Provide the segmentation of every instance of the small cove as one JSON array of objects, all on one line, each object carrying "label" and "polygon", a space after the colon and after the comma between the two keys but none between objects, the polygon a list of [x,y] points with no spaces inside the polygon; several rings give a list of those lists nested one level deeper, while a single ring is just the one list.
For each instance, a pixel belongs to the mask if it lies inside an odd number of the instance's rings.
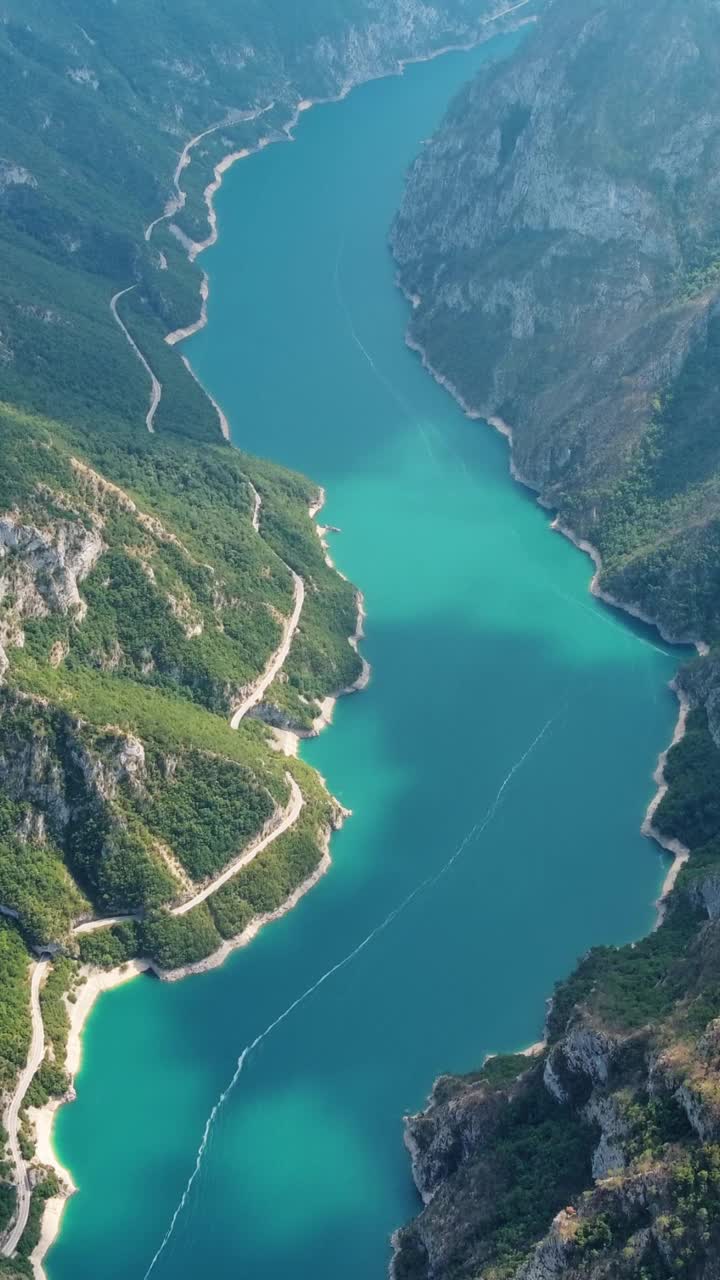
[{"label": "small cove", "polygon": [[670,739],[678,707],[666,686],[678,661],[659,640],[588,597],[589,561],[548,528],[549,516],[508,477],[506,444],[482,424],[469,422],[402,343],[408,307],[395,288],[386,239],[407,166],[464,80],[489,57],[512,46],[505,36],[478,50],[422,64],[303,117],[295,145],[273,147],[230,171],[216,202],[221,240],[202,260],[210,278],[209,326],[183,349],[229,416],[237,445],[304,471],[329,491],[323,519],[344,529],[331,543],[338,565],[364,590],[368,611],[366,654],[374,668],[369,690],[339,704],[333,728],[302,751],[355,816],[332,842],[333,869],[299,907],[215,973],[171,987],[142,979],[102,999],[88,1025],[78,1101],[60,1113],[56,1141],[80,1188],[47,1264],[50,1280],[140,1280],[160,1242],[191,1171],[206,1118],[244,1046],[463,847],[452,867],[256,1049],[218,1122],[185,1210],[153,1275],[188,1280],[205,1269],[219,1276],[368,1280],[386,1274],[389,1232],[417,1209],[400,1129],[402,1112],[420,1107],[438,1071],[476,1068],[486,1052],[517,1048],[539,1037],[545,997],[588,945],[622,942],[648,931],[666,862],[639,833],[658,753]]}]

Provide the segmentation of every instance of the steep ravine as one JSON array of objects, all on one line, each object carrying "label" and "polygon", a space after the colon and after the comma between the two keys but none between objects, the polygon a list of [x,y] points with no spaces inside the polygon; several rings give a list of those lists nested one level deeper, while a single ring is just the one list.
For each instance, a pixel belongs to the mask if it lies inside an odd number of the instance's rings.
[{"label": "steep ravine", "polygon": [[[383,245],[405,167],[472,66],[514,45],[506,38],[495,48],[437,60],[352,94],[342,104],[306,114],[295,147],[273,147],[230,173],[218,197],[219,240],[203,262],[210,283],[209,324],[187,350],[194,367],[225,409],[243,444],[317,477],[328,488],[328,522],[344,527],[331,552],[350,576],[368,587],[368,651],[376,674],[365,696],[339,706],[334,729],[307,745],[308,757],[356,815],[333,844],[333,871],[283,921],[213,974],[171,987],[136,981],[101,1004],[88,1031],[77,1103],[59,1113],[57,1147],[81,1188],[47,1266],[54,1280],[76,1280],[102,1266],[108,1280],[144,1275],[162,1246],[152,1277],[234,1269],[279,1278],[291,1269],[329,1277],[339,1265],[357,1280],[386,1270],[389,1233],[413,1208],[399,1136],[402,1110],[420,1103],[429,1080],[447,1062],[470,1064],[486,1050],[536,1034],[543,994],[580,948],[613,926],[619,939],[643,930],[661,881],[661,863],[636,830],[653,759],[671,731],[674,704],[662,688],[675,663],[583,601],[585,563],[509,483],[499,442],[473,431],[403,347],[404,310]],[[579,880],[575,834],[594,792],[577,750],[589,722],[595,727],[594,768],[610,771],[618,804],[593,824]],[[241,460],[263,500],[260,528],[269,540],[279,525],[267,468]],[[212,1111],[243,1057],[242,1070],[218,1116],[187,1201],[180,1207]],[[317,595],[308,589],[298,635],[300,656],[317,618]],[[618,746],[613,739],[621,687],[633,720]],[[628,888],[618,913],[613,904],[621,868]],[[566,883],[571,914],[556,899],[554,881]],[[298,671],[295,644],[287,668],[286,694]],[[263,732],[246,719],[234,740]],[[457,716],[458,705],[481,708],[480,718]],[[280,614],[292,611],[285,574]],[[560,783],[569,768],[574,781],[566,796]],[[254,508],[243,488],[246,520]],[[614,849],[606,861],[602,833]]]},{"label": "steep ravine", "polygon": [[[115,408],[125,431],[134,429],[133,402],[139,372],[149,380],[149,405],[143,416],[147,432],[183,432],[183,419],[193,423],[188,434],[217,438],[217,419],[225,439],[230,434],[227,419],[212,399],[194,384],[178,396],[183,380],[183,362],[160,347],[148,324],[166,327],[193,306],[192,288],[195,278],[185,263],[184,247],[193,231],[202,235],[206,211],[210,222],[210,234],[200,247],[215,240],[212,193],[220,177],[209,188],[202,185],[212,173],[215,160],[240,141],[251,149],[290,137],[290,130],[283,122],[303,93],[342,97],[356,83],[401,70],[404,59],[421,58],[441,51],[445,44],[471,44],[483,38],[490,22],[501,16],[496,5],[484,6],[481,15],[465,3],[449,4],[441,10],[403,1],[376,14],[376,6],[360,4],[342,16],[338,29],[323,33],[323,13],[317,13],[317,29],[310,22],[306,41],[300,40],[294,69],[284,65],[279,50],[285,33],[271,33],[270,49],[246,49],[240,67],[233,68],[227,58],[218,60],[216,48],[193,45],[193,56],[203,68],[200,78],[179,69],[180,59],[169,65],[169,74],[144,84],[140,64],[136,65],[131,113],[137,121],[152,103],[153,127],[160,122],[158,147],[139,154],[138,165],[153,164],[158,184],[169,153],[195,120],[209,117],[221,122],[201,131],[182,151],[173,176],[173,190],[163,214],[147,226],[143,240],[150,248],[126,242],[127,254],[114,247],[106,264],[98,247],[92,273],[107,266],[108,280],[113,280],[109,311],[137,361],[127,367],[127,383],[133,390],[127,402],[124,389]],[[0,577],[6,607],[0,631],[2,674],[11,666],[11,683],[16,679],[14,658],[25,645],[25,622],[30,622],[31,645],[30,676],[21,685],[29,694],[17,716],[30,719],[35,712],[55,733],[54,698],[45,699],[45,686],[54,694],[53,677],[41,668],[45,660],[61,684],[67,657],[73,664],[76,633],[89,612],[82,583],[110,551],[116,556],[127,554],[123,531],[116,545],[108,534],[108,515],[93,508],[98,493],[109,506],[115,503],[125,516],[137,517],[144,534],[177,551],[190,568],[215,577],[216,567],[197,561],[174,532],[172,515],[169,528],[141,508],[114,481],[126,468],[121,434],[117,457],[109,457],[109,479],[66,450],[66,434],[72,438],[77,409],[73,399],[73,361],[67,360],[63,369],[63,395],[52,400],[53,415],[66,408],[73,427],[29,417],[26,423],[14,408],[10,409],[13,432],[21,422],[30,441],[37,435],[53,466],[58,465],[49,442],[58,434],[61,473],[68,466],[95,490],[89,514],[84,497],[75,509],[76,496],[70,484],[65,492],[48,489],[47,479],[57,479],[50,468],[48,478],[39,466],[35,491],[25,499],[32,507],[33,523],[23,523],[24,510],[17,507],[20,492],[9,488],[9,500],[16,504],[4,519],[3,558],[12,562],[12,574]],[[148,839],[145,852],[152,874],[160,878],[166,898],[183,888],[193,893],[188,902],[170,907],[165,919],[187,917],[188,928],[179,951],[187,951],[187,964],[178,963],[185,955],[150,962],[162,976],[180,976],[217,965],[239,942],[249,940],[262,924],[278,918],[311,887],[330,864],[326,847],[330,826],[340,823],[343,810],[312,790],[316,785],[309,770],[301,775],[303,795],[294,776],[287,775],[291,794],[288,808],[271,829],[265,827],[211,879],[192,880],[169,844]],[[350,637],[353,652],[338,659],[316,610],[324,589],[313,563],[308,566],[308,582],[314,597],[313,615],[305,630],[300,668],[319,640],[323,647],[322,661],[311,658],[314,670],[308,696],[292,698],[287,691],[294,674],[287,672],[288,661],[298,627],[303,623],[304,579],[296,569],[307,570],[296,535],[289,553],[278,533],[278,506],[270,502],[269,525],[274,525],[264,553],[268,561],[262,572],[269,579],[275,576],[277,558],[293,584],[292,608],[286,620],[271,598],[257,601],[258,612],[266,609],[283,625],[278,645],[257,677],[241,686],[232,678],[216,691],[218,711],[230,700],[234,729],[262,699],[266,716],[311,733],[321,727],[319,708],[326,712],[334,694],[360,686],[367,681],[368,668],[356,652],[361,623],[355,621],[356,601],[351,588],[334,594],[335,615],[328,631],[336,627],[341,643]],[[84,865],[78,875],[93,902],[89,905],[63,867],[60,893],[65,895],[58,913],[38,912],[32,900],[36,885],[31,883],[18,911],[10,906],[8,918],[19,920],[22,928],[30,928],[32,943],[66,947],[75,959],[79,944],[81,958],[107,965],[113,956],[125,962],[131,957],[134,970],[147,966],[133,958],[147,949],[140,932],[152,928],[150,902],[125,901],[122,893],[94,893],[98,886],[88,885],[88,868]],[[57,862],[68,861],[77,877],[78,870],[68,852],[78,806],[68,801],[70,772],[62,750],[49,747],[38,767],[43,782],[33,787],[24,775],[14,781],[13,804],[31,807],[31,816],[22,811],[23,829],[18,828],[18,847],[21,854],[31,839],[45,846],[48,829],[58,846]],[[278,844],[283,851],[274,862],[282,864],[285,848],[299,848],[307,840],[314,849],[314,861],[306,851],[285,881],[272,884],[269,906],[253,911],[234,909],[218,933],[204,906],[241,873]],[[113,807],[117,791],[132,790],[148,799],[157,780],[145,771],[144,742],[132,736],[127,740],[139,754],[131,771],[122,767],[104,792],[106,778],[99,760],[88,754],[86,781],[101,780],[93,799],[105,822],[109,814],[113,837],[119,849],[133,820]],[[89,47],[85,52],[86,64],[77,75],[67,72],[74,84],[91,85],[98,102],[113,97],[114,62],[121,64],[125,53],[121,41],[115,44],[110,68],[107,50],[108,30],[94,27],[94,14],[85,18],[94,35],[80,27]],[[24,367],[26,334],[19,324],[19,310],[7,326],[3,318],[3,361],[20,380],[11,387],[21,405],[27,400],[33,409],[44,400]],[[49,206],[53,199],[52,168],[58,157],[50,153],[41,181],[31,172],[5,164],[0,193],[12,221],[15,186],[28,187],[27,194],[41,190],[40,200]],[[209,629],[193,592],[173,585],[166,598],[161,594],[161,610],[169,608],[186,641],[195,640]],[[82,356],[86,336],[71,309],[64,311],[65,298],[61,293],[58,313],[29,306],[22,313],[26,321],[38,312],[45,324],[75,331],[74,346],[79,354],[83,384],[95,362],[101,366],[105,353],[93,340],[92,360]],[[79,137],[88,129],[103,137],[108,152],[117,144],[118,121],[111,125],[109,115],[97,120],[93,114],[92,97],[73,108],[73,133]],[[241,524],[248,490],[255,501],[250,518],[255,537],[262,541],[260,494],[236,456],[227,478],[240,478],[232,498],[235,504],[240,500]],[[213,590],[215,618],[210,621],[210,629],[232,631],[235,621],[230,616],[242,601],[216,579]],[[120,667],[126,677],[131,660],[116,638],[103,653],[103,637],[89,665],[108,674]],[[91,197],[85,196],[84,222],[72,253],[83,250],[76,262],[87,267],[88,241],[99,237]],[[81,997],[81,1017],[76,991],[61,1016],[72,1015],[71,1039],[78,1041],[83,1018],[92,1004],[86,988]],[[57,1226],[60,1206],[55,1200],[45,1214],[46,1228],[33,1256],[33,1265],[41,1270],[42,1256]],[[23,1187],[23,1203],[3,1247],[8,1254],[14,1254],[27,1220],[29,1187]],[[45,96],[55,87],[45,65],[33,81],[32,111],[39,110]],[[22,732],[11,743],[3,765],[5,783],[26,747]],[[48,1118],[55,1111],[55,1103],[37,1115],[45,1163],[50,1163]],[[92,735],[90,724],[82,716],[61,726],[67,740]],[[48,1064],[56,1059],[54,1044],[43,1057],[42,1083],[36,1083],[32,1099],[41,1101],[51,1073]],[[150,642],[133,674],[152,677],[157,666]],[[272,99],[265,108],[241,110],[229,104],[229,98],[255,102],[259,97]],[[50,1092],[57,1096],[68,1083],[62,1071],[63,1050],[57,1056],[57,1071]],[[29,1241],[38,1228],[38,1211],[22,1246],[19,1267],[28,1267]],[[16,1115],[12,1116],[10,1143],[15,1168],[25,1173],[18,1156]],[[12,59],[19,40],[11,7],[6,25]],[[144,549],[137,558],[148,581],[154,585],[156,572]],[[176,662],[160,677],[184,685],[186,674]],[[58,32],[48,23],[42,39],[57,40],[64,51],[66,32],[62,24]],[[160,769],[168,771],[164,782],[173,780],[178,757],[166,754]],[[47,631],[56,628],[60,637],[44,651],[41,632],[47,618]],[[251,669],[244,636],[239,636],[240,669]],[[73,921],[91,914],[89,906],[107,919],[73,927]],[[124,215],[123,193],[113,173],[112,198]],[[252,132],[253,122],[268,112],[267,135]],[[90,991],[105,989],[110,983],[95,972],[89,983]],[[22,1083],[29,1083],[37,1044],[33,1041]],[[25,40],[29,50],[37,49],[37,32],[28,24]],[[507,7],[507,25],[513,24],[515,11],[526,8],[527,0]],[[302,481],[297,493],[290,493],[289,507],[302,509]],[[182,43],[184,29],[180,12],[171,37]],[[149,216],[144,197],[157,189],[152,181],[143,183],[143,215]],[[108,340],[107,360],[115,358],[114,341],[123,342],[115,332]],[[164,455],[162,442],[156,454],[148,451],[151,471]],[[163,500],[163,480],[158,473],[153,500]],[[191,499],[183,504],[193,523],[198,519]],[[34,678],[45,684],[39,701],[33,693]],[[90,602],[89,627],[96,626],[95,601]],[[114,854],[108,841],[101,857],[112,862]],[[122,702],[114,715],[125,724],[126,709]],[[61,687],[61,700],[66,707],[74,696]],[[10,869],[11,901],[15,901],[18,890]],[[272,880],[273,868],[263,856],[263,871]],[[248,55],[252,55],[253,70],[243,76]],[[57,519],[56,498],[68,519]],[[260,616],[259,649],[262,644],[263,620]],[[126,278],[121,289],[114,271]],[[31,665],[39,657],[40,669],[36,674]],[[189,195],[180,185],[191,179]],[[52,566],[53,574],[46,582],[46,566]],[[79,454],[88,446],[81,435]],[[153,243],[165,234],[162,249]],[[285,694],[281,709],[277,705],[278,694]],[[334,681],[330,673],[334,666],[340,678]],[[13,289],[9,257],[8,286]],[[58,130],[62,149],[69,146]],[[28,902],[36,910],[30,922]],[[115,585],[109,573],[104,586]],[[188,173],[191,152],[196,162]],[[136,456],[136,446],[132,443],[129,456]],[[197,251],[195,244],[189,258],[193,261]],[[236,539],[239,529],[228,525]],[[102,188],[102,174],[94,174]],[[239,544],[246,538],[241,528]],[[20,583],[24,591],[11,590]],[[192,465],[189,445],[187,464]],[[159,35],[155,29],[149,43]],[[294,567],[286,563],[291,554]],[[9,472],[15,482],[14,467]]]},{"label": "steep ravine", "polygon": [[554,992],[541,1059],[493,1058],[474,1076],[437,1080],[427,1110],[406,1120],[406,1142],[425,1209],[395,1237],[394,1280],[555,1280],[710,1278],[720,1269],[720,933],[720,715],[720,674],[713,647],[720,615],[717,417],[720,407],[717,371],[720,96],[711,63],[720,38],[720,16],[709,0],[682,5],[552,1],[535,32],[510,62],[480,76],[461,94],[412,169],[391,239],[402,286],[414,305],[408,341],[473,417],[485,417],[510,436],[514,473],[559,514],[558,526],[597,557],[596,593],[657,626],[667,639],[699,642],[700,656],[678,675],[684,730],[668,753],[652,833],[690,857],[675,879],[659,930],[631,948],[595,948]]},{"label": "steep ravine", "polygon": [[475,412],[512,428],[514,468],[578,535],[596,544],[605,562],[603,581],[624,601],[638,604],[671,635],[694,638],[711,630],[713,618],[705,603],[714,582],[699,555],[699,542],[715,547],[717,504],[714,480],[719,455],[712,427],[719,389],[713,376],[718,288],[716,230],[720,199],[720,99],[710,60],[719,18],[710,0],[629,7],[595,0],[581,6],[553,0],[516,58],[476,79],[455,101],[441,128],[413,165],[391,239],[403,288],[416,300],[409,338]]}]

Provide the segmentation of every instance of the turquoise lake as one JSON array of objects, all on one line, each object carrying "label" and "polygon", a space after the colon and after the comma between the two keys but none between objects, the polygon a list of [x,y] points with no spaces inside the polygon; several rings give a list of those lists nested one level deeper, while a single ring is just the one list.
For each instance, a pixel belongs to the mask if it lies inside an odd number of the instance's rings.
[{"label": "turquoise lake", "polygon": [[230,171],[217,201],[221,240],[202,260],[212,282],[208,328],[184,347],[196,370],[230,416],[237,445],[307,472],[329,491],[324,518],[344,531],[333,538],[333,556],[365,593],[368,615],[365,651],[374,668],[369,690],[339,703],[333,727],[303,751],[354,816],[332,843],[333,869],[296,909],[212,974],[171,986],[143,978],[101,999],[88,1024],[77,1102],[59,1113],[57,1147],[81,1190],[68,1207],[61,1236],[48,1258],[49,1280],[144,1280],[192,1171],[206,1119],[247,1044],[461,849],[451,867],[257,1046],[215,1121],[199,1173],[152,1275],[158,1280],[196,1280],[199,1275],[269,1280],[380,1280],[387,1272],[390,1232],[418,1209],[402,1138],[402,1115],[421,1106],[437,1073],[477,1068],[487,1052],[516,1049],[538,1039],[552,986],[591,944],[628,941],[648,931],[667,861],[639,832],[658,753],[670,739],[677,707],[667,685],[679,661],[648,631],[631,626],[588,596],[590,561],[549,529],[549,516],[509,478],[506,443],[483,424],[468,421],[403,343],[409,308],[396,289],[386,238],[408,166],[466,77],[513,43],[505,36],[478,50],[418,65],[304,116],[294,146],[274,146]]}]

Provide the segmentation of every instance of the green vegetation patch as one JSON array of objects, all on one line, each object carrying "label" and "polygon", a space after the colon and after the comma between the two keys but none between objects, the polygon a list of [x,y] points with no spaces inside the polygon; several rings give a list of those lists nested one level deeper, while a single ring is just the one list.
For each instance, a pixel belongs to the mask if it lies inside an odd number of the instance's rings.
[{"label": "green vegetation patch", "polygon": [[625,1108],[624,1117],[630,1131],[622,1144],[628,1160],[655,1161],[662,1156],[669,1145],[692,1139],[692,1132],[686,1113],[674,1096],[660,1095],[653,1097],[636,1098]]},{"label": "green vegetation patch", "polygon": [[[557,1212],[592,1183],[590,1159],[596,1135],[594,1130],[568,1109],[557,1106],[538,1082],[527,1094],[511,1104],[493,1145],[492,1170],[504,1192],[496,1204],[485,1239],[487,1246],[501,1264],[520,1264],[532,1244],[539,1238]],[[557,1172],[551,1181],[547,1175],[550,1168]]]},{"label": "green vegetation patch", "polygon": [[498,1054],[488,1059],[477,1076],[477,1080],[485,1080],[492,1088],[498,1088],[511,1084],[534,1064],[532,1059],[522,1054]]},{"label": "green vegetation patch", "polygon": [[720,1146],[714,1143],[690,1150],[672,1166],[670,1196],[673,1210],[658,1221],[661,1238],[673,1260],[673,1275],[688,1277],[698,1275],[701,1261],[707,1254],[707,1247],[720,1222]]},{"label": "green vegetation patch", "polygon": [[58,1194],[60,1190],[59,1180],[53,1170],[46,1168],[43,1172],[42,1178],[34,1187],[32,1192],[28,1222],[18,1247],[18,1260],[29,1262],[30,1257],[40,1240],[43,1213],[47,1200]]},{"label": "green vegetation patch", "polygon": [[326,832],[333,819],[333,804],[314,772],[301,761],[290,760],[283,762],[292,770],[301,786],[305,800],[300,816],[292,828],[274,841],[248,865],[199,906],[181,916],[174,916],[165,910],[152,910],[143,920],[126,922],[80,936],[79,954],[82,961],[110,969],[138,955],[146,956],[167,971],[205,960],[226,940],[235,939],[255,917],[281,909],[290,895],[317,869]]},{"label": "green vegetation patch", "polygon": [[303,478],[280,468],[246,459],[247,472],[263,497],[261,528],[263,536],[288,565],[304,578],[306,585],[305,605],[281,681],[276,681],[269,692],[268,699],[291,716],[301,727],[308,728],[317,713],[314,702],[351,686],[361,673],[361,660],[348,643],[348,638],[354,634],[357,622],[357,594],[355,588],[326,564],[320,539],[307,516],[308,507],[317,495],[317,489]]},{"label": "green vegetation patch", "polygon": [[199,907],[181,917],[173,917],[162,911],[139,925],[138,934],[142,954],[147,955],[166,970],[203,960],[219,947],[223,939],[235,939],[256,916],[279,910],[288,898],[317,868],[320,858],[320,845],[332,817],[332,803],[312,771],[297,760],[290,764],[302,785],[305,803],[297,823],[281,836]]},{"label": "green vegetation patch", "polygon": [[70,992],[75,978],[76,966],[69,957],[59,957],[52,965],[40,994],[40,1005],[46,1039],[46,1055],[32,1082],[26,1097],[25,1105],[41,1107],[52,1097],[59,1098],[66,1094],[70,1081],[64,1067],[66,1057],[70,1022],[64,996]]},{"label": "green vegetation patch", "polygon": [[121,922],[111,927],[80,935],[78,939],[78,952],[80,961],[85,964],[104,969],[110,969],[123,965],[133,958],[139,956],[141,950],[139,925],[135,920]]},{"label": "green vegetation patch", "polygon": [[171,970],[204,960],[219,947],[222,941],[205,902],[182,916],[176,917],[164,912],[158,912],[151,915],[141,923],[138,933],[142,953],[155,961],[162,969]]},{"label": "green vegetation patch", "polygon": [[549,1037],[552,1042],[562,1036],[576,1007],[581,1006],[602,1026],[611,1030],[631,1031],[667,1015],[687,990],[687,974],[684,963],[697,933],[703,914],[686,901],[677,898],[662,928],[635,944],[621,948],[601,947],[592,949],[576,968],[572,975],[557,986],[548,1020]]},{"label": "green vegetation patch", "polygon": [[312,874],[319,862],[318,833],[313,823],[300,819],[294,829],[286,833],[265,850],[247,867],[243,869],[208,900],[213,919],[219,932],[224,938],[231,939],[239,935],[256,916],[273,912],[282,906],[294,890]]},{"label": "green vegetation patch", "polygon": [[720,753],[709,732],[706,711],[702,708],[695,708],[689,715],[684,737],[668,754],[665,772],[668,789],[656,813],[655,824],[662,833],[679,839],[690,848],[695,849],[707,844],[720,834]]},{"label": "green vegetation patch", "polygon": [[22,921],[24,931],[31,942],[38,945],[64,938],[73,921],[89,910],[88,900],[75,884],[59,852],[50,845],[24,841],[10,836],[0,837],[0,903],[16,911]]},{"label": "green vegetation patch", "polygon": [[[18,1073],[26,1062],[31,1036],[31,1023],[29,1005],[29,953],[14,923],[0,917],[0,989],[2,996],[0,1007],[0,1091],[5,1092],[11,1089]],[[15,1188],[8,1179],[13,1174],[6,1156],[7,1134],[0,1124],[0,1233],[8,1226],[14,1212],[16,1200]]]},{"label": "green vegetation patch", "polygon": [[194,880],[200,881],[219,871],[258,835],[275,811],[274,794],[280,802],[287,798],[287,787],[269,770],[267,781],[272,787],[272,793],[250,769],[225,758],[191,750],[180,757],[152,753],[147,760],[147,772],[142,788],[125,788],[125,804],[132,804],[149,831],[166,843]]},{"label": "green vegetation patch", "polygon": [[177,895],[178,882],[150,841],[143,827],[136,821],[128,821],[98,803],[91,801],[75,813],[68,834],[68,857],[76,874],[98,908],[108,914],[148,909],[170,900]]},{"label": "green vegetation patch", "polygon": [[3,995],[0,1023],[0,1087],[4,1090],[11,1086],[18,1071],[26,1062],[31,1036],[31,1024],[29,1008],[29,954],[18,930],[13,923],[0,918],[0,989]]},{"label": "green vegetation patch", "polygon": [[13,672],[17,688],[45,697],[57,707],[102,729],[109,725],[115,726],[165,750],[189,747],[219,754],[243,764],[267,761],[267,732],[259,724],[246,720],[238,731],[233,731],[225,718],[211,713],[170,691],[139,687],[133,681],[90,669],[69,670],[49,667],[21,653],[17,658]]},{"label": "green vegetation patch", "polygon": [[[497,1126],[463,1161],[452,1179],[453,1215],[469,1224],[467,1239],[464,1235],[457,1255],[458,1275],[492,1275],[493,1280],[511,1280],[534,1243],[541,1238],[555,1214],[592,1185],[591,1156],[598,1135],[594,1128],[583,1121],[570,1107],[557,1105],[542,1085],[542,1072],[537,1070],[501,1112]],[[401,1233],[401,1248],[396,1260],[397,1280],[413,1280],[427,1276],[427,1255],[412,1226]]]}]

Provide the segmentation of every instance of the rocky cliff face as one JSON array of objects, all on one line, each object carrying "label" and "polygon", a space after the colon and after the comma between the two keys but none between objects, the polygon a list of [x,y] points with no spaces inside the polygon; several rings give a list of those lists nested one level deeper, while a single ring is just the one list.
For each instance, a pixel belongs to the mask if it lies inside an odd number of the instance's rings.
[{"label": "rocky cliff face", "polygon": [[406,1120],[406,1142],[424,1209],[395,1239],[394,1280],[555,1280],[667,1280],[676,1275],[707,1280],[720,1274],[720,811],[716,805],[720,752],[702,706],[702,662],[685,675],[685,692],[695,701],[684,738],[669,753],[666,771],[669,787],[656,815],[665,835],[684,841],[692,853],[676,882],[661,926],[644,940],[625,948],[595,948],[556,990],[548,1012],[545,1047],[538,1058],[491,1058],[477,1075],[462,1078],[443,1077],[436,1083],[427,1110]]},{"label": "rocky cliff face", "polygon": [[[419,300],[410,331],[432,365],[483,415],[504,418],[512,426],[515,463],[520,474],[601,549],[618,595],[646,594],[638,577],[653,574],[652,613],[673,630],[708,624],[705,615],[688,598],[688,565],[698,566],[698,523],[714,541],[719,503],[706,484],[719,459],[711,424],[720,408],[716,378],[699,373],[703,363],[712,371],[717,324],[720,190],[720,93],[711,65],[720,35],[720,14],[712,0],[627,4],[617,0],[553,0],[517,56],[474,81],[453,105],[442,127],[414,164],[391,239],[404,288]],[[699,419],[694,465],[675,412],[688,401]],[[666,548],[663,536],[671,522],[674,545]]]},{"label": "rocky cliff face", "polygon": [[84,617],[86,608],[78,587],[94,567],[104,548],[98,528],[59,518],[46,528],[24,523],[19,513],[11,512],[0,518],[0,605],[4,605],[4,615],[0,620],[0,679],[9,665],[6,648],[24,645],[23,620],[45,618],[54,613],[69,615],[78,623]]},{"label": "rocky cliff face", "polygon": [[[720,91],[712,67],[720,41],[720,8],[712,1],[551,0],[519,51],[468,85],[412,168],[391,239],[403,286],[415,303],[408,340],[473,411],[511,425],[515,467],[572,530],[600,550],[600,586],[674,637],[716,639],[720,617],[720,385],[717,374],[720,345]],[[656,829],[688,855],[658,931],[630,948],[597,948],[554,993],[542,1062],[490,1062],[477,1076],[436,1087],[426,1112],[408,1119],[406,1139],[424,1209],[395,1239],[394,1280],[670,1280],[707,1280],[720,1274],[720,709],[720,665],[714,651],[682,670],[677,683],[690,709],[684,738],[668,753],[665,793],[654,814]]]},{"label": "rocky cliff face", "polygon": [[[444,1280],[449,1276],[478,1280],[627,1280],[716,1276],[720,1265],[720,1079],[718,1075],[720,1020],[711,1020],[700,1035],[671,1019],[662,1026],[606,1027],[591,998],[586,1007],[575,1006],[567,1022],[551,1031],[551,1044],[541,1061],[510,1059],[513,1082],[500,1084],[482,1076],[438,1082],[425,1112],[406,1119],[406,1144],[411,1154],[414,1177],[425,1206],[415,1221],[395,1234],[392,1280]],[[713,929],[695,946],[695,960],[714,967],[717,936]]]}]

